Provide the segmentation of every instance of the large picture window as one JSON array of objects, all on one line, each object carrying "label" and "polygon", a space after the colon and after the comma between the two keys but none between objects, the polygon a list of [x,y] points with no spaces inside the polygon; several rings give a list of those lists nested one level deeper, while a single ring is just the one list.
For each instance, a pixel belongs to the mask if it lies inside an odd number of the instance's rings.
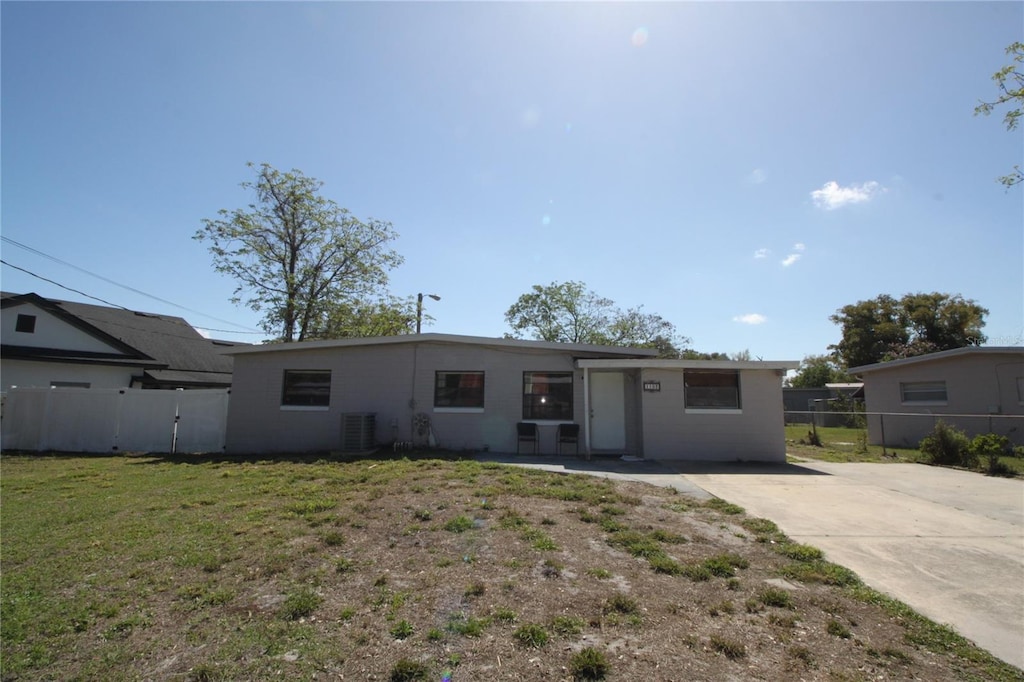
[{"label": "large picture window", "polygon": [[484,371],[459,372],[447,371],[437,371],[435,375],[434,408],[484,408]]},{"label": "large picture window", "polygon": [[925,382],[900,382],[901,402],[906,403],[924,403],[947,402],[947,393],[945,381],[929,381]]},{"label": "large picture window", "polygon": [[689,409],[740,409],[739,372],[734,370],[684,370],[684,379],[685,407]]},{"label": "large picture window", "polygon": [[310,407],[328,407],[330,402],[331,380],[331,370],[284,370],[281,406]]},{"label": "large picture window", "polygon": [[569,372],[525,372],[523,386],[523,419],[532,420],[550,420],[573,421],[573,374]]}]

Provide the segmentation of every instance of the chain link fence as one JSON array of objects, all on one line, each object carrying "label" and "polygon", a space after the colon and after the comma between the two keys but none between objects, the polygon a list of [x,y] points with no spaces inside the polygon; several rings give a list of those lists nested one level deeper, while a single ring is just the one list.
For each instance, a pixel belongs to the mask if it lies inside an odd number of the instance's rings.
[{"label": "chain link fence", "polygon": [[805,424],[811,427],[867,429],[867,439],[870,444],[886,447],[917,448],[921,440],[932,432],[939,421],[963,431],[970,437],[981,434],[990,433],[1005,436],[1015,445],[1024,445],[1024,415],[982,414],[903,413],[854,411],[837,411],[825,409],[785,411],[785,424]]}]

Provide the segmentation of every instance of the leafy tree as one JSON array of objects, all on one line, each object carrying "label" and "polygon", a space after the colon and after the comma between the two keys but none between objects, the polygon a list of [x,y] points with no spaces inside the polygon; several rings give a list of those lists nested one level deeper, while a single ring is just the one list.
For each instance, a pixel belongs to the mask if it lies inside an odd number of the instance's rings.
[{"label": "leafy tree", "polygon": [[956,295],[934,292],[906,294],[899,301],[885,294],[841,308],[829,319],[842,326],[842,339],[838,344],[829,346],[842,367],[846,368],[984,343],[986,338],[981,331],[988,311],[972,300]]},{"label": "leafy tree", "polygon": [[[1024,61],[1024,42],[1015,42],[1006,48],[1005,53],[1013,57],[1012,63],[1005,66],[995,73],[991,78],[996,82],[1000,95],[992,102],[981,101],[975,108],[975,114],[989,115],[997,107],[1008,104],[1011,108],[1006,111],[1003,121],[1008,131],[1014,131],[1018,125],[1022,112],[1021,106],[1024,102],[1024,72],[1020,71],[1020,66]],[[1015,165],[1013,171],[1007,175],[1000,177],[999,181],[1008,188],[1024,181],[1024,173],[1019,165]]]},{"label": "leafy tree", "polygon": [[366,298],[380,293],[387,282],[387,272],[402,262],[401,257],[387,245],[397,237],[390,223],[374,220],[360,221],[343,208],[318,194],[323,183],[296,170],[283,173],[266,164],[247,164],[256,170],[256,181],[242,183],[242,187],[255,191],[255,201],[244,209],[218,211],[219,219],[206,219],[194,238],[208,243],[215,269],[234,278],[238,283],[232,301],[265,313],[261,324],[266,331],[284,341],[305,340],[315,331],[328,329],[345,306],[357,307]]},{"label": "leafy tree", "polygon": [[681,359],[694,360],[728,360],[732,359],[727,353],[717,352],[713,352],[709,353],[705,352],[701,352],[691,349],[684,349],[679,356]]},{"label": "leafy tree", "polygon": [[624,310],[617,309],[612,300],[602,297],[591,291],[581,282],[570,281],[562,283],[555,282],[546,286],[534,285],[529,293],[524,294],[505,312],[505,320],[512,327],[512,338],[521,338],[525,334],[535,339],[555,342],[657,348],[664,357],[679,357],[679,346],[687,343],[688,339],[677,337],[674,325],[655,314],[644,313],[641,307]]},{"label": "leafy tree", "polygon": [[851,381],[850,377],[838,366],[834,357],[827,355],[807,355],[801,362],[796,374],[788,381],[788,385],[794,388],[817,388],[824,387],[829,383],[842,383]]},{"label": "leafy tree", "polygon": [[[386,298],[375,301],[363,301],[345,302],[332,306],[327,314],[318,320],[318,325],[310,329],[306,340],[341,338],[384,336],[411,334],[416,331],[417,313],[417,305],[415,295],[404,299],[393,297]],[[433,318],[423,312],[422,320],[429,323]]]},{"label": "leafy tree", "polygon": [[893,347],[909,342],[909,334],[900,303],[890,296],[882,294],[876,298],[843,307],[830,317],[831,321],[842,326],[842,340],[837,344],[830,347],[845,367],[861,366],[881,361]]}]

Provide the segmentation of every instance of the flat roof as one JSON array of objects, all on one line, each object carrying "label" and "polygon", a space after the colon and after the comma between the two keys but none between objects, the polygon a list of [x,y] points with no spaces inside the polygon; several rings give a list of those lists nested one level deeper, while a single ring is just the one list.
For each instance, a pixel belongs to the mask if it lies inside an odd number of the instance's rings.
[{"label": "flat roof", "polygon": [[988,355],[1017,354],[1024,362],[1024,346],[969,346],[916,356],[850,368],[846,371],[853,375],[891,369],[908,365],[942,360],[963,355]]},{"label": "flat roof", "polygon": [[220,353],[228,355],[244,355],[260,353],[286,352],[419,343],[453,344],[526,349],[645,358],[656,356],[658,351],[653,349],[554,342],[430,333],[390,336],[353,338],[256,345],[224,349]]},{"label": "flat roof", "polygon": [[722,360],[670,359],[655,358],[623,359],[615,359],[581,359],[576,361],[578,368],[607,369],[657,368],[664,369],[726,369],[735,370],[739,369],[782,370],[797,369],[801,361],[744,361]]}]

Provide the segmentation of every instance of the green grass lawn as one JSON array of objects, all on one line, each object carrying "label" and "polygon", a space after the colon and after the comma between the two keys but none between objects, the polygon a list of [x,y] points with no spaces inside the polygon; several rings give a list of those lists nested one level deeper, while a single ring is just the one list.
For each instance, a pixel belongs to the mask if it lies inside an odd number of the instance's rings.
[{"label": "green grass lawn", "polygon": [[[670,668],[675,679],[835,679],[1024,680],[1024,673],[991,657],[952,631],[865,587],[850,571],[830,563],[814,548],[793,543],[769,520],[748,518],[742,509],[722,500],[698,501],[665,488],[582,475],[565,475],[459,459],[422,458],[339,460],[299,457],[271,460],[193,457],[10,455],[0,457],[0,565],[0,680],[179,680],[190,682],[249,679],[438,679],[455,669],[454,679],[569,679],[605,679],[585,672],[611,668],[608,680],[656,679]],[[800,583],[788,591],[766,589],[769,580]]]},{"label": "green grass lawn", "polygon": [[[810,445],[811,433],[811,424],[789,424],[785,427],[788,455],[798,458],[802,457],[832,462],[903,462],[926,463],[919,449],[886,447],[884,451],[881,446],[868,444],[866,430],[846,427],[816,427],[815,432],[823,445],[819,446]],[[1018,476],[1024,476],[1024,458],[1006,455],[999,460]]]},{"label": "green grass lawn", "polygon": [[883,452],[882,446],[867,444],[867,430],[847,427],[816,427],[815,431],[822,444],[821,447],[810,445],[810,433],[812,429],[811,424],[788,424],[785,428],[788,454],[835,462],[892,462],[897,461],[908,462],[917,461],[919,452],[915,449],[886,447]]}]

